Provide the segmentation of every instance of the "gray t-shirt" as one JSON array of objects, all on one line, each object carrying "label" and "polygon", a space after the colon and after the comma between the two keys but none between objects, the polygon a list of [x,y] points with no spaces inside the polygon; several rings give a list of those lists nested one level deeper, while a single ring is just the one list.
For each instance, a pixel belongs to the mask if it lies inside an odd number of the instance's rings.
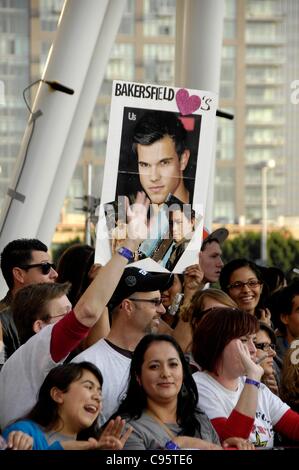
[{"label": "gray t-shirt", "polygon": [[[145,412],[143,412],[140,418],[136,420],[128,420],[127,423],[133,427],[133,432],[129,437],[124,447],[125,450],[139,450],[160,449],[164,449],[166,444],[171,438],[164,428],[152,417]],[[220,444],[218,436],[209,419],[205,414],[198,410],[196,413],[196,417],[200,424],[200,433],[196,430],[194,437],[200,438],[212,442],[216,444]],[[177,435],[181,434],[182,428],[177,424],[166,424],[172,434]]]}]

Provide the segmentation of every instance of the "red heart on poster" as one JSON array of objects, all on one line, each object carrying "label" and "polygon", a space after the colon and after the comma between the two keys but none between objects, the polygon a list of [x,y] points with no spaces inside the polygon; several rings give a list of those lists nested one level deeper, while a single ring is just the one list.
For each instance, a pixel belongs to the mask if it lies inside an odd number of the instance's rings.
[{"label": "red heart on poster", "polygon": [[177,91],[176,96],[176,100],[178,108],[182,115],[186,115],[191,114],[199,108],[201,104],[201,99],[199,96],[193,95],[189,96],[189,91],[185,89],[181,89]]}]

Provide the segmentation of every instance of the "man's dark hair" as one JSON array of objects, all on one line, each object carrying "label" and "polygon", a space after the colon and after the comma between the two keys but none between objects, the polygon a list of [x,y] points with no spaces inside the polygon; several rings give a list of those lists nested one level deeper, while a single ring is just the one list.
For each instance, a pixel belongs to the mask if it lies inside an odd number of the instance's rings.
[{"label": "man's dark hair", "polygon": [[36,320],[42,320],[46,322],[50,320],[50,315],[48,311],[48,303],[52,300],[67,295],[71,284],[67,282],[63,284],[57,283],[45,283],[31,284],[19,290],[14,297],[11,307],[13,317],[21,344],[23,344],[31,337],[35,334],[33,330],[33,325]]},{"label": "man's dark hair", "polygon": [[294,279],[289,285],[279,290],[272,294],[268,300],[267,304],[271,312],[271,320],[273,321],[274,327],[278,329],[282,335],[286,336],[287,330],[286,326],[281,319],[281,315],[284,314],[288,316],[292,313],[294,297],[299,295],[299,279]]},{"label": "man's dark hair", "polygon": [[150,145],[168,135],[174,142],[176,151],[179,157],[180,157],[187,147],[187,132],[181,121],[173,112],[165,111],[147,111],[140,119],[136,125],[133,137],[133,149],[136,153],[137,144],[146,145]]},{"label": "man's dark hair", "polygon": [[40,251],[47,252],[48,250],[47,246],[43,243],[37,239],[22,239],[14,240],[6,245],[2,252],[1,257],[1,268],[3,276],[9,288],[12,289],[14,285],[13,268],[22,265],[30,264],[30,261],[32,261],[32,251]]},{"label": "man's dark hair", "polygon": [[214,242],[218,243],[218,244],[220,247],[220,243],[218,239],[216,238],[212,238],[214,237],[210,238],[208,237],[207,239],[203,241],[201,248],[201,252],[203,252],[206,248],[209,245]]}]

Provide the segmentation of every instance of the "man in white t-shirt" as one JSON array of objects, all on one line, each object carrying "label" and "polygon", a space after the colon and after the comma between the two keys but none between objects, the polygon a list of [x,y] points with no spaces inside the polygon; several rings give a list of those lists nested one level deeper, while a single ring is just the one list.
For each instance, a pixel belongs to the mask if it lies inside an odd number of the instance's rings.
[{"label": "man in white t-shirt", "polygon": [[[24,315],[21,315],[22,323],[22,329],[20,333],[23,343],[5,363],[0,373],[0,427],[4,428],[10,422],[27,414],[36,403],[38,391],[48,372],[59,363],[65,360],[69,353],[74,350],[87,335],[92,327],[96,324],[115,289],[125,267],[140,244],[139,234],[146,225],[146,218],[148,203],[144,195],[140,194],[136,206],[136,210],[132,209],[128,212],[129,224],[129,237],[124,241],[125,245],[117,251],[106,265],[102,267],[76,304],[72,309],[65,292],[55,295],[44,304],[42,295],[34,310],[32,302],[35,297],[34,290],[56,290],[55,284],[46,284],[26,287],[28,296],[20,290],[19,295],[24,296]],[[23,319],[28,316],[27,330],[25,334]],[[26,298],[28,303],[28,308],[25,307]],[[139,210],[144,205],[144,211]]]},{"label": "man in white t-shirt", "polygon": [[116,410],[126,394],[132,353],[140,340],[146,334],[158,332],[160,318],[165,312],[161,299],[161,292],[169,287],[173,281],[173,276],[169,274],[151,273],[135,267],[127,267],[108,305],[112,321],[111,329],[107,337],[97,342],[74,358],[73,362],[89,361],[93,363],[100,369],[103,376],[103,420],[106,421]]}]

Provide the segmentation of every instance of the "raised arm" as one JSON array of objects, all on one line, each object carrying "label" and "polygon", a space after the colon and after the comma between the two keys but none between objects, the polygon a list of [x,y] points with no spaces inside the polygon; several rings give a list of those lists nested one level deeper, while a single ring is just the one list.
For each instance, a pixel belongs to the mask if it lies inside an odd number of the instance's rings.
[{"label": "raised arm", "polygon": [[[105,311],[105,307],[112,295],[116,287],[125,267],[128,263],[128,259],[116,252],[107,264],[99,269],[93,281],[85,291],[71,312],[54,325],[52,332],[50,351],[52,359],[56,362],[61,361],[83,341],[89,333],[91,328],[100,323],[100,319]],[[138,193],[134,207],[128,208],[128,237],[124,244],[126,248],[133,252],[137,249],[140,243],[142,235],[146,235],[146,218],[149,202],[144,193]],[[102,327],[105,322],[102,322]]]},{"label": "raised arm", "polygon": [[[129,261],[118,253],[115,253],[107,264],[100,269],[95,278],[83,294],[75,306],[74,311],[76,317],[80,323],[88,327],[92,327],[97,321],[104,310],[104,308],[110,299],[119,281],[124,269]],[[146,219],[149,201],[146,197],[145,193],[138,193],[135,204],[127,209],[128,222],[128,237],[124,243],[124,246],[133,252],[137,249],[143,237],[146,233]]]}]

